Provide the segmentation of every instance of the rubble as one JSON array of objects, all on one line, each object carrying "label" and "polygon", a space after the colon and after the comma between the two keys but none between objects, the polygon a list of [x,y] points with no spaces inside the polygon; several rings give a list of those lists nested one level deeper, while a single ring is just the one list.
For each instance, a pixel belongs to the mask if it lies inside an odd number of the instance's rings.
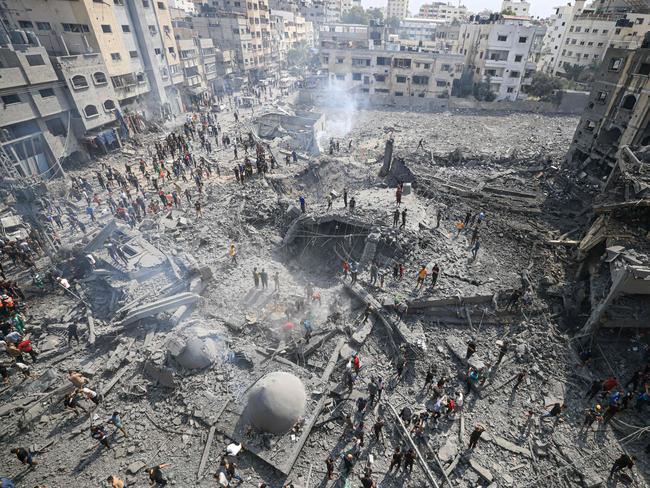
[{"label": "rubble", "polygon": [[[192,152],[220,164],[220,177],[214,166],[201,191],[181,178],[159,182],[168,191],[178,184],[195,199],[146,216],[131,227],[107,210],[94,222],[82,214],[89,231],[71,230],[60,257],[39,256],[46,270],[55,262],[71,283],[69,293],[54,287],[37,290],[20,266],[5,265],[28,290],[27,331],[42,355],[31,365],[36,377],[22,381],[12,370],[11,384],[0,390],[3,444],[37,446],[38,468],[24,473],[25,484],[100,486],[111,473],[121,473],[134,486],[146,479],[143,468],[167,462],[172,486],[208,486],[228,443],[243,443],[236,461],[245,486],[323,483],[324,460],[334,455],[337,477],[345,484],[343,454],[358,454],[352,485],[368,464],[380,486],[595,486],[606,479],[612,460],[623,449],[639,453],[645,446],[643,415],[630,408],[594,434],[580,434],[589,382],[613,373],[625,379],[645,362],[646,340],[629,333],[644,328],[647,245],[645,167],[626,151],[598,198],[593,187],[561,164],[577,119],[529,114],[449,112],[417,115],[395,111],[358,111],[349,133],[327,133],[337,111],[275,106],[235,122],[230,112],[218,114],[224,133],[251,139],[276,157],[278,166],[265,175],[252,174],[243,185],[233,178],[234,153],[220,144],[209,156],[194,139]],[[63,395],[75,390],[66,377],[68,369],[80,370],[103,397],[99,405],[79,400],[93,412],[76,417],[62,405]],[[103,164],[123,173],[125,163],[150,158],[145,147],[133,146],[132,152],[113,153],[74,172],[104,196],[93,175]],[[394,448],[413,449],[418,459],[412,473],[386,474]],[[478,256],[471,258],[472,232],[456,228],[468,212],[475,218],[483,211]],[[112,451],[97,450],[86,429],[90,422],[108,427]],[[406,406],[416,415],[428,411],[429,419],[422,433],[399,415]],[[409,209],[403,226],[393,224],[396,183],[405,183],[399,210]],[[568,410],[557,422],[538,418],[556,401],[567,402]],[[586,367],[575,352],[591,337],[599,340]],[[441,393],[463,405],[432,418]],[[378,378],[383,380],[382,397],[359,411]],[[125,437],[105,420],[118,410],[130,437]],[[468,451],[468,436],[477,424],[486,428],[476,448]],[[5,448],[1,464],[14,477],[21,468]],[[441,266],[434,287],[429,273],[419,287],[418,269]],[[79,324],[80,345],[65,345],[70,324]],[[637,461],[638,486],[646,486],[647,462]],[[148,201],[160,198],[149,182],[140,177]],[[374,440],[373,424],[384,420],[383,443]],[[342,276],[342,262],[354,263],[357,277]],[[111,258],[110,241],[125,253],[125,261]],[[436,367],[431,386],[423,387],[428,367]],[[267,275],[267,285],[254,281],[253,270]],[[330,138],[340,141],[340,150],[326,151]],[[96,261],[94,267],[81,263],[89,252]],[[476,352],[467,358],[468,341],[476,344]],[[365,431],[363,447],[358,443],[362,419]],[[306,197],[305,213],[299,207],[299,196]],[[481,374],[468,383],[470,368]],[[200,198],[202,217],[192,206]],[[348,390],[348,369],[354,380]],[[77,213],[84,207],[79,194]]]}]

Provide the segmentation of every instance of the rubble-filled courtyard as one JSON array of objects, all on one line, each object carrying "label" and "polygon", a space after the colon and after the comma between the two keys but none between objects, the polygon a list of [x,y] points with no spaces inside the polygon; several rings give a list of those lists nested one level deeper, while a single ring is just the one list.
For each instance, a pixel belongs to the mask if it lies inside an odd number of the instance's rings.
[{"label": "rubble-filled courtyard", "polygon": [[[6,201],[39,218],[43,244],[29,249],[34,268],[4,250],[4,273],[25,292],[22,333],[39,353],[35,360],[24,354],[29,371],[13,366],[10,340],[5,339],[7,381],[0,390],[1,476],[13,479],[16,486],[122,486],[149,486],[148,468],[161,465],[162,477],[175,486],[315,487],[487,486],[608,487],[611,466],[625,451],[638,457],[634,469],[613,480],[648,487],[646,406],[625,383],[647,364],[647,340],[638,329],[603,329],[589,348],[578,331],[587,318],[588,293],[580,285],[579,243],[593,222],[592,204],[599,191],[595,183],[566,167],[565,158],[578,118],[527,113],[408,112],[293,106],[282,98],[248,110],[198,114],[146,133],[122,150],[67,171],[67,176],[14,198],[6,186]],[[12,448],[24,448],[38,464],[21,464]],[[642,390],[648,370],[637,375],[636,393]],[[595,422],[585,428],[585,412],[592,409]],[[611,376],[619,381],[609,389],[602,383]],[[604,264],[595,258],[585,268]]]}]

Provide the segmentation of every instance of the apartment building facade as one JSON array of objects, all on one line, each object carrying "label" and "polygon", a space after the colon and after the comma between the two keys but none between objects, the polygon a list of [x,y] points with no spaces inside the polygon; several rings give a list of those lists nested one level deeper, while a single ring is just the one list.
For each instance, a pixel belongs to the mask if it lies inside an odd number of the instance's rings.
[{"label": "apartment building facade", "polygon": [[475,85],[482,82],[489,83],[490,89],[496,96],[496,100],[515,100],[526,97],[526,88],[531,82],[533,73],[539,60],[546,28],[542,26],[533,24],[524,17],[504,16],[496,21],[463,24],[460,29],[457,49],[465,58],[465,63]]},{"label": "apartment building facade", "polygon": [[[4,17],[11,28],[33,32],[50,55],[58,57],[76,56],[80,63],[79,72],[81,85],[72,84],[72,95],[86,98],[87,93],[81,72],[86,68],[83,56],[93,54],[100,56],[106,69],[105,75],[112,85],[119,105],[122,109],[140,110],[153,117],[179,111],[178,94],[175,86],[183,81],[179,62],[176,56],[174,38],[166,0],[155,1],[129,2],[118,0],[112,2],[52,0],[47,2],[31,2],[28,9],[24,3],[14,0],[7,0],[1,10]],[[68,70],[74,71],[74,59],[67,59],[65,65]]]},{"label": "apartment building facade", "polygon": [[500,12],[510,12],[510,15],[527,17],[530,16],[530,8],[531,4],[529,2],[521,0],[503,0],[501,6]]},{"label": "apartment building facade", "polygon": [[392,18],[401,19],[408,17],[409,10],[409,4],[408,0],[387,0],[387,3],[385,13],[385,18],[388,19]]},{"label": "apartment building facade", "polygon": [[598,177],[608,174],[618,155],[618,151],[625,145],[634,146],[650,144],[650,33],[638,49],[629,49],[614,47],[608,48],[601,63],[590,94],[590,100],[577,127],[568,155],[569,160],[580,165]]},{"label": "apartment building facade", "polygon": [[36,45],[30,45],[28,39],[21,39],[22,33],[14,36],[15,45],[6,40],[0,48],[0,97],[2,104],[0,111],[1,128],[0,133],[0,144],[4,153],[10,159],[9,167],[3,169],[7,176],[28,176],[41,174],[50,175],[56,172],[59,159],[67,155],[70,144],[77,144],[68,134],[72,131],[72,107],[65,93],[66,87],[61,81],[45,49]]},{"label": "apartment building facade", "polygon": [[457,6],[450,3],[438,2],[428,3],[424,4],[419,8],[418,17],[433,19],[438,19],[450,22],[454,20],[466,20],[470,14],[466,6],[460,5]]},{"label": "apartment building facade", "polygon": [[557,7],[553,16],[544,42],[539,69],[552,75],[566,75],[566,66],[575,66],[592,67],[600,63],[607,49],[611,46],[615,46],[633,49],[639,47],[643,41],[645,33],[650,30],[650,14],[647,9],[639,8],[637,12],[633,2],[621,4],[597,0],[593,5],[587,6],[585,0],[578,0],[572,5]]},{"label": "apartment building facade", "polygon": [[420,41],[429,41],[434,39],[436,34],[436,30],[441,26],[446,24],[446,21],[441,19],[423,18],[416,17],[414,18],[406,18],[401,20],[398,33],[400,39],[404,39]]}]

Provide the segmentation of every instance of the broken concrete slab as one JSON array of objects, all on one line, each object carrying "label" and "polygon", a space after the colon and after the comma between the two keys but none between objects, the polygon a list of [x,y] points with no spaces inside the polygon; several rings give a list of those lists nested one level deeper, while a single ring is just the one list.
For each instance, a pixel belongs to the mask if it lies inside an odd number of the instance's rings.
[{"label": "broken concrete slab", "polygon": [[119,324],[122,327],[130,325],[144,318],[151,317],[160,313],[171,310],[175,310],[181,306],[191,304],[196,302],[200,299],[199,295],[189,292],[185,292],[134,308],[129,313]]},{"label": "broken concrete slab", "polygon": [[470,466],[482,477],[489,482],[494,481],[494,477],[490,470],[484,467],[471,457],[469,461]]}]

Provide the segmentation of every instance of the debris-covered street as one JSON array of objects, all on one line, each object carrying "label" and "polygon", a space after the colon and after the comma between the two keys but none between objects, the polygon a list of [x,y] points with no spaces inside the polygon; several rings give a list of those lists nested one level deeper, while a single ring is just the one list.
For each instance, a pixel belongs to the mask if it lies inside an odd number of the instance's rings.
[{"label": "debris-covered street", "polygon": [[524,113],[451,111],[435,113],[340,109],[304,105],[280,93],[250,109],[188,115],[139,135],[121,150],[66,171],[66,176],[28,189],[3,185],[4,202],[17,214],[34,216],[29,234],[3,243],[3,380],[0,396],[1,473],[19,486],[136,487],[149,485],[273,487],[614,486],[609,471],[624,452],[636,455],[634,471],[623,468],[633,486],[648,486],[646,421],[648,365],[646,338],[635,328],[603,328],[591,342],[579,330],[610,288],[605,259],[612,243],[584,241],[598,215],[616,215],[628,241],[613,259],[647,260],[647,241],[639,215],[618,214],[616,180],[607,195],[564,161],[578,121],[576,117]]}]

